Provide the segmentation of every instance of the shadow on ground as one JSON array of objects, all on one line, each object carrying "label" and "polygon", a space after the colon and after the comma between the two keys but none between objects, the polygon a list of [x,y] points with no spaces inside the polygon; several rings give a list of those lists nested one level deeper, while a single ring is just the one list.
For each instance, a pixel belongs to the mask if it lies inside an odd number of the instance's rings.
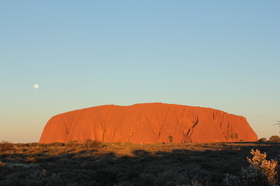
[{"label": "shadow on ground", "polygon": [[235,174],[239,174],[242,167],[249,167],[246,157],[253,157],[250,153],[251,149],[257,149],[268,154],[268,159],[275,158],[279,153],[279,143],[264,144],[254,143],[224,143],[219,145],[207,144],[200,144],[196,151],[193,145],[190,149],[187,143],[184,148],[171,149],[170,151],[149,151],[144,148],[140,148],[131,152],[132,155],[120,155],[116,152],[101,153],[105,147],[94,149],[89,149],[76,152],[68,151],[57,153],[51,153],[47,149],[39,151],[20,153],[8,153],[2,152],[0,158],[0,185],[84,185],[120,185],[124,186],[151,185],[159,186],[166,185],[193,185],[197,184],[206,185],[222,185],[226,173]]}]

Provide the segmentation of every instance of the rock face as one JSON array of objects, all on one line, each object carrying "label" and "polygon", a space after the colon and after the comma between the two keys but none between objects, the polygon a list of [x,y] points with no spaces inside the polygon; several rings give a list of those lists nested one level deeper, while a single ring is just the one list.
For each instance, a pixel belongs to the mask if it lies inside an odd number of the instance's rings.
[{"label": "rock face", "polygon": [[63,113],[55,116],[50,119],[43,130],[39,143],[66,142],[77,140],[82,142],[88,139],[95,139],[104,142],[120,142],[143,143],[156,143],[163,142],[168,143],[172,141],[176,143],[187,142],[230,142],[243,140],[246,141],[257,141],[257,136],[250,126],[245,117],[229,114],[222,111],[209,108],[198,107],[158,103],[146,103],[144,104],[137,104],[130,106],[125,106],[107,105],[94,107]]}]

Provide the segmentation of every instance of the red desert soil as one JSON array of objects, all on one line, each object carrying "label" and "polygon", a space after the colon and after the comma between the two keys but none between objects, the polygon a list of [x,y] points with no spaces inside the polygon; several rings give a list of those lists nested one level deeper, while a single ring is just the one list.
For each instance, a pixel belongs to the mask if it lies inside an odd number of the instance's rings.
[{"label": "red desert soil", "polygon": [[43,130],[39,143],[66,142],[77,140],[82,143],[87,139],[95,139],[104,142],[116,142],[147,143],[160,143],[162,142],[169,143],[171,139],[174,143],[189,142],[231,142],[243,140],[244,141],[257,141],[258,137],[250,126],[245,117],[231,114],[210,108],[197,107],[180,105],[159,103],[145,103],[143,104],[137,104],[129,106],[123,106],[109,105],[99,106],[63,113],[55,116],[50,119]]}]

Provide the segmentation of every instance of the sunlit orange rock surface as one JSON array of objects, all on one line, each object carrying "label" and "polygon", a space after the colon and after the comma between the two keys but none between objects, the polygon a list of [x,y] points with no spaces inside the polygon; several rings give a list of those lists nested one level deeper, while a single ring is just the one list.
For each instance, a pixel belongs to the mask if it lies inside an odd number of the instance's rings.
[{"label": "sunlit orange rock surface", "polygon": [[245,117],[229,114],[222,111],[209,108],[197,107],[171,104],[155,103],[147,103],[143,104],[137,104],[130,106],[125,106],[107,105],[94,107],[63,113],[55,116],[50,119],[43,130],[39,143],[66,142],[74,140],[82,142],[88,139],[95,139],[104,142],[120,142],[143,143],[156,143],[163,142],[167,143],[171,140],[176,143],[187,142],[219,142],[248,141],[255,141],[258,139],[256,134],[250,126]]}]

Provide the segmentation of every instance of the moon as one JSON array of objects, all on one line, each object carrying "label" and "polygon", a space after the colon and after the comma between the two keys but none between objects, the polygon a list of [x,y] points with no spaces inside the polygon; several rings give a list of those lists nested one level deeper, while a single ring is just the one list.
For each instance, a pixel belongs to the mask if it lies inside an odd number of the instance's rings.
[{"label": "moon", "polygon": [[38,83],[37,85],[36,83],[34,86],[35,89],[38,89],[39,87]]}]

